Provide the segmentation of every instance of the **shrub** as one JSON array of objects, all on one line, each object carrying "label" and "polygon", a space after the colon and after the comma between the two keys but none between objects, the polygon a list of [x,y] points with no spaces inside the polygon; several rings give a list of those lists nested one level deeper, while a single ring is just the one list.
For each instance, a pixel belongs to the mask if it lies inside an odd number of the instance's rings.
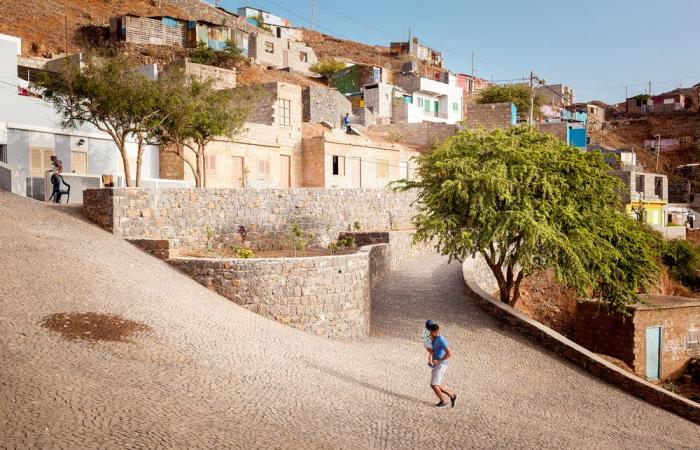
[{"label": "shrub", "polygon": [[232,248],[233,253],[235,257],[243,259],[249,259],[255,257],[254,252],[250,249],[246,248],[242,248],[238,246],[234,245]]},{"label": "shrub", "polygon": [[325,77],[328,77],[333,74],[341,70],[345,69],[346,65],[341,61],[336,60],[333,58],[323,58],[318,62],[312,65],[309,69],[312,72],[316,73]]},{"label": "shrub", "polygon": [[669,269],[671,276],[679,281],[689,288],[695,290],[700,289],[700,248],[697,244],[683,240],[671,240],[664,244],[662,250],[662,261]]}]

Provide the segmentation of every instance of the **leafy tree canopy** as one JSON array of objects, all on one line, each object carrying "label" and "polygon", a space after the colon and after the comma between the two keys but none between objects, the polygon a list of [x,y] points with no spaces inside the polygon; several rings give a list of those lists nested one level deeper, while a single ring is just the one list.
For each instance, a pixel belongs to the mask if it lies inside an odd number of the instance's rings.
[{"label": "leafy tree canopy", "polygon": [[524,125],[506,130],[468,130],[448,139],[430,153],[419,157],[417,179],[397,182],[398,190],[417,190],[419,212],[414,219],[417,240],[426,242],[437,239],[439,251],[458,261],[479,253],[483,256],[498,281],[501,301],[514,306],[520,295],[520,282],[538,269],[553,268],[560,281],[577,290],[580,294],[601,297],[610,309],[624,312],[626,304],[638,301],[637,293],[646,289],[658,274],[657,257],[659,236],[623,213],[617,192],[622,182],[608,173],[609,168],[599,153],[583,153],[567,146],[552,136],[539,133],[532,127]]},{"label": "leafy tree canopy", "polygon": [[326,77],[346,68],[346,64],[333,58],[322,58],[320,61],[314,64],[310,67],[310,71]]},{"label": "leafy tree canopy", "polygon": [[[508,102],[515,104],[520,116],[525,117],[529,115],[530,101],[530,90],[528,86],[520,84],[500,85],[492,84],[482,91],[476,103],[484,104],[488,104]],[[534,101],[534,116],[539,115],[542,102],[542,98],[536,94]]]}]

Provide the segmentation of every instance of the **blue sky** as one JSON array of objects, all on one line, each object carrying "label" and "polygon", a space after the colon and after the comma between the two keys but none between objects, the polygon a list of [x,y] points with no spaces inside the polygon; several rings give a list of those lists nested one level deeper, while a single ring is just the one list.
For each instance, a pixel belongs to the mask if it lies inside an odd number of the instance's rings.
[{"label": "blue sky", "polygon": [[[652,81],[652,91],[656,93],[700,82],[700,0],[581,0],[577,2],[554,0],[521,1],[511,0],[476,1],[374,0],[334,1],[317,0],[316,21],[318,30],[341,38],[386,45],[393,40],[406,39],[409,30],[425,44],[442,51],[449,70],[468,73],[471,69],[471,51],[475,52],[476,75],[489,79],[502,80],[523,77],[531,70],[552,84],[563,83],[574,87],[577,101],[598,99],[609,102],[622,102],[627,84],[630,96],[646,91],[648,81]],[[223,6],[233,10],[245,5],[260,7],[290,20],[294,26],[308,26],[311,15],[311,0],[223,0]]]}]

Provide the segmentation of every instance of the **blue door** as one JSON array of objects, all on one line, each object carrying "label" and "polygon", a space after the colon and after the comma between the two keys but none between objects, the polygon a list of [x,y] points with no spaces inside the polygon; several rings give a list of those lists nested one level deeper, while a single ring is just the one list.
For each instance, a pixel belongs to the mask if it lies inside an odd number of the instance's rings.
[{"label": "blue door", "polygon": [[651,327],[646,329],[646,378],[649,380],[658,380],[660,377],[660,359],[661,337],[661,326]]}]

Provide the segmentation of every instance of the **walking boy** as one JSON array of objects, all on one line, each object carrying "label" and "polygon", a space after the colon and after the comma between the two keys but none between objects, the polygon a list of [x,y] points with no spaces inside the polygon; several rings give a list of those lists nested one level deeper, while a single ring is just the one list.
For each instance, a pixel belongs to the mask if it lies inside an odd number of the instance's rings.
[{"label": "walking boy", "polygon": [[454,407],[457,399],[457,394],[450,393],[442,384],[445,373],[447,369],[447,361],[452,355],[448,347],[446,339],[440,335],[440,328],[438,324],[433,322],[428,328],[432,342],[432,361],[433,367],[431,375],[431,387],[440,400],[436,407],[440,408],[444,408],[448,406],[446,402],[443,394],[445,394],[450,398],[451,407]]}]

